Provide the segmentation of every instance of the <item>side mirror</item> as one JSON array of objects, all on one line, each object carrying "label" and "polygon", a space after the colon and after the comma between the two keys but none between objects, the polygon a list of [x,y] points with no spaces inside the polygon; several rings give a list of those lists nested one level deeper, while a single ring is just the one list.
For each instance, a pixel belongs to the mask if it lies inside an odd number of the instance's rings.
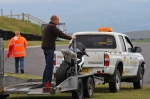
[{"label": "side mirror", "polygon": [[142,48],[140,47],[134,47],[136,53],[137,52],[142,52]]}]

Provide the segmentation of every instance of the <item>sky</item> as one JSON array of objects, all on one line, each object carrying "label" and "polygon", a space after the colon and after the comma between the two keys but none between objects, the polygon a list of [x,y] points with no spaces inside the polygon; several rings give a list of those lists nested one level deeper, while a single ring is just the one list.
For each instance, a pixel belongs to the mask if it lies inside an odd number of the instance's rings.
[{"label": "sky", "polygon": [[57,15],[62,23],[65,23],[65,28],[67,29],[66,33],[71,33],[83,31],[97,31],[99,27],[110,27],[116,32],[121,32],[121,33],[134,31],[145,30],[150,30],[150,0],[0,0],[0,9],[3,9],[3,15],[10,15],[10,11],[12,11],[12,14],[20,14],[22,13],[29,14],[38,18],[48,23],[50,21],[50,17],[53,15]]}]

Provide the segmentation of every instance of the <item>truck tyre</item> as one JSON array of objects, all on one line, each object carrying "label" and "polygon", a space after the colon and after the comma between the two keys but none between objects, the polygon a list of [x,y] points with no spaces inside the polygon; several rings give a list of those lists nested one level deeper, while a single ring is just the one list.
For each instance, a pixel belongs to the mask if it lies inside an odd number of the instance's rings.
[{"label": "truck tyre", "polygon": [[81,79],[79,79],[78,82],[77,90],[76,91],[72,91],[72,99],[83,99],[83,84]]},{"label": "truck tyre", "polygon": [[113,77],[113,82],[110,82],[109,84],[109,88],[110,92],[116,92],[120,91],[121,83],[121,77],[120,73],[118,69],[116,69],[114,74]]},{"label": "truck tyre", "polygon": [[138,81],[137,82],[133,82],[133,85],[134,89],[141,89],[143,85],[143,77],[144,73],[143,72],[143,68],[141,67],[139,67],[139,70],[137,75]]},{"label": "truck tyre", "polygon": [[94,89],[95,85],[93,79],[90,77],[86,78],[85,78],[83,83],[84,83],[83,89],[84,89],[83,97],[84,96],[86,98],[92,98],[93,96]]},{"label": "truck tyre", "polygon": [[61,63],[63,64],[60,64],[60,66],[57,71],[56,74],[56,86],[63,82],[64,80],[68,78],[67,75],[67,71],[69,67],[69,65],[65,63]]},{"label": "truck tyre", "polygon": [[8,99],[6,98],[10,96],[8,95],[0,95],[0,99]]}]

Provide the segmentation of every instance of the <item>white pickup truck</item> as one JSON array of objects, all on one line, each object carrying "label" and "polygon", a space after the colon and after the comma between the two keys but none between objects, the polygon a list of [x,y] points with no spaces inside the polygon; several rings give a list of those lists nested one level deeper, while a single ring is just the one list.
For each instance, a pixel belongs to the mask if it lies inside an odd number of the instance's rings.
[{"label": "white pickup truck", "polygon": [[[121,82],[133,82],[133,87],[136,89],[141,89],[143,85],[143,78],[145,70],[145,61],[143,57],[139,52],[143,50],[139,47],[134,47],[129,38],[126,34],[114,32],[113,33],[111,28],[99,28],[98,32],[79,32],[72,34],[77,36],[76,41],[84,44],[86,48],[86,51],[89,56],[90,57],[85,56],[85,61],[82,70],[82,72],[87,73],[93,73],[95,77],[102,77],[104,80],[103,84],[104,83],[109,83],[109,88],[110,92],[118,92],[120,89]],[[56,72],[62,62],[63,57],[62,53],[57,51],[56,53],[55,51],[55,57],[54,64],[55,62],[54,75]],[[72,42],[71,40],[70,43]]]}]

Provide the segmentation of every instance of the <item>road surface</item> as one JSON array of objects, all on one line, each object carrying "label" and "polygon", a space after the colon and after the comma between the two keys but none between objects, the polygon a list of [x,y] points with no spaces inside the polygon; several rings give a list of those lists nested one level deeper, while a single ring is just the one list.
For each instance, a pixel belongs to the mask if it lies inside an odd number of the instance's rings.
[{"label": "road surface", "polygon": [[[30,74],[34,75],[41,76],[43,75],[44,67],[45,67],[45,63],[43,51],[40,47],[30,47],[32,48],[27,48],[26,51],[27,56],[25,58],[25,74]],[[144,56],[146,64],[146,69],[144,77],[144,84],[146,85],[150,85],[150,76],[149,78],[150,72],[150,65],[149,67],[150,61],[150,43],[133,43],[134,46],[138,46],[142,47],[142,53],[140,53]],[[12,58],[10,58],[6,60],[4,66],[5,71],[14,73],[15,71],[15,64],[14,66],[15,62],[14,64],[15,60]],[[60,49],[64,49],[68,47],[66,45],[64,46],[57,46],[56,49],[58,51],[60,51]],[[6,51],[5,52],[6,54]]]}]

